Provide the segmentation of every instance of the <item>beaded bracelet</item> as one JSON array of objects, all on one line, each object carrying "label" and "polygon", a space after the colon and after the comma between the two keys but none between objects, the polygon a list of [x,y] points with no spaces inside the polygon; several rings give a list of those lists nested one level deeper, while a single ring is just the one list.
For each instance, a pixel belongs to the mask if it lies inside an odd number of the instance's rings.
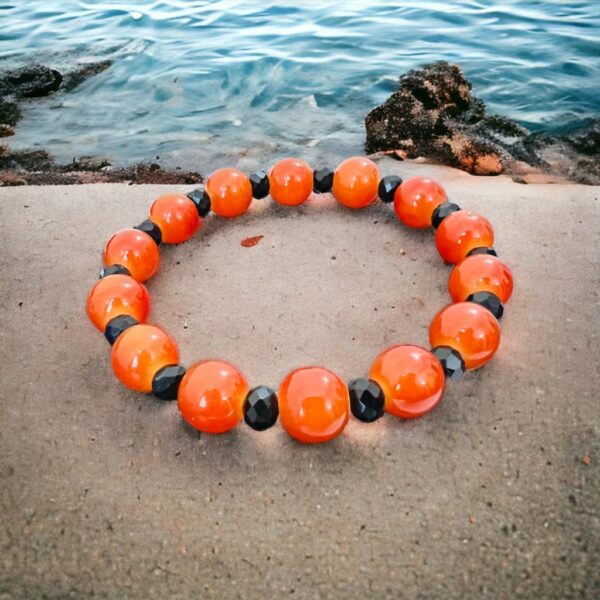
[{"label": "beaded bracelet", "polygon": [[[234,168],[221,168],[210,175],[205,186],[188,194],[172,193],[157,197],[150,209],[149,219],[134,228],[121,230],[109,239],[105,247],[100,278],[87,297],[87,314],[112,345],[111,364],[116,377],[129,389],[153,394],[161,400],[177,399],[182,418],[191,426],[205,433],[220,433],[230,430],[243,418],[251,428],[260,431],[270,428],[279,417],[284,428],[296,440],[310,443],[325,442],[342,433],[351,413],[362,422],[373,422],[387,412],[402,418],[416,418],[432,410],[441,400],[447,379],[459,380],[467,369],[475,369],[487,363],[498,349],[500,338],[499,320],[503,313],[503,306],[512,294],[513,278],[509,268],[499,260],[493,248],[494,234],[489,221],[450,202],[443,188],[433,180],[416,177],[403,182],[399,176],[387,176],[381,179],[377,165],[365,157],[352,157],[341,163],[335,171],[325,168],[313,171],[306,162],[291,157],[274,165],[267,174],[261,170],[249,176]],[[436,248],[446,263],[455,265],[449,277],[448,288],[453,303],[440,310],[429,327],[430,350],[414,345],[398,345],[385,350],[376,359],[367,378],[354,379],[347,385],[334,373],[322,367],[302,367],[286,375],[277,392],[265,386],[250,388],[243,374],[228,362],[213,360],[200,361],[187,369],[180,365],[177,344],[163,329],[145,323],[150,309],[150,297],[143,283],[155,274],[159,265],[159,244],[177,244],[188,240],[200,227],[210,211],[221,217],[233,218],[246,212],[253,198],[260,199],[269,195],[281,205],[296,206],[306,201],[312,193],[331,193],[340,204],[355,209],[366,207],[378,198],[385,203],[393,203],[396,214],[404,224],[416,228],[434,227]]]}]

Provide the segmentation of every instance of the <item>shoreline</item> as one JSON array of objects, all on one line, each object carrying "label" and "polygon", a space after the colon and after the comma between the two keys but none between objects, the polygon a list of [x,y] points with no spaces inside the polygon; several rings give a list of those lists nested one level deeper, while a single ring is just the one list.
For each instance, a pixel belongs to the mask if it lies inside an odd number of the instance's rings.
[{"label": "shoreline", "polygon": [[[487,113],[485,103],[472,93],[472,87],[459,66],[440,61],[410,71],[400,77],[398,88],[383,104],[372,109],[366,116],[364,150],[371,157],[389,155],[398,160],[413,160],[457,168],[474,175],[489,177],[506,174],[519,183],[562,183],[573,182],[588,185],[600,185],[600,118],[594,119],[566,134],[555,136],[541,132],[532,133],[509,118]],[[161,165],[158,157],[128,165],[117,164],[107,156],[81,156],[66,164],[57,162],[49,151],[42,149],[12,149],[6,141],[0,144],[0,187],[28,185],[67,185],[93,183],[168,184],[189,184],[203,182],[203,174],[197,171]],[[81,66],[66,73],[38,64],[0,73],[0,136],[6,140],[15,134],[15,128],[22,117],[21,102],[60,93],[67,94],[87,79],[110,68],[111,60]]]}]

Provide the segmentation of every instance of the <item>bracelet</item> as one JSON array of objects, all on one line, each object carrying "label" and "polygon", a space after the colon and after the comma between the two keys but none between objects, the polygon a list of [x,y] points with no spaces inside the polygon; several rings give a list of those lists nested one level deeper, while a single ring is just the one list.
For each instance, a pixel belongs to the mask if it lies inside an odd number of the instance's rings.
[{"label": "bracelet", "polygon": [[[395,175],[381,178],[377,164],[365,157],[352,157],[341,163],[334,172],[326,167],[314,171],[303,160],[288,158],[273,165],[268,174],[261,170],[249,176],[234,168],[221,168],[210,175],[205,186],[188,194],[172,193],[157,197],[149,210],[149,219],[134,228],[119,231],[106,242],[100,276],[87,297],[87,316],[112,345],[111,365],[118,380],[132,390],[153,394],[161,400],[177,400],[182,417],[192,427],[206,433],[223,433],[235,427],[242,418],[252,429],[260,431],[270,428],[279,418],[284,429],[296,440],[310,443],[325,442],[342,433],[351,413],[362,422],[373,422],[387,412],[404,419],[418,417],[432,410],[441,400],[447,379],[459,380],[467,370],[479,368],[490,360],[500,344],[499,320],[514,287],[510,269],[496,257],[493,228],[488,220],[449,201],[443,188],[433,180],[417,177],[404,181]],[[452,302],[432,319],[429,330],[430,350],[414,345],[397,345],[383,351],[373,363],[368,378],[357,378],[346,384],[338,375],[322,367],[302,367],[285,376],[277,393],[267,385],[250,388],[244,375],[228,361],[204,360],[186,369],[180,365],[177,343],[163,329],[146,323],[150,309],[150,296],[144,284],[159,269],[159,244],[178,244],[191,238],[211,211],[219,217],[234,218],[246,212],[253,200],[270,196],[275,202],[292,207],[304,203],[312,193],[331,193],[340,204],[355,209],[366,207],[377,199],[392,204],[401,222],[413,228],[435,228],[435,246],[445,262],[454,266],[447,285]]]}]

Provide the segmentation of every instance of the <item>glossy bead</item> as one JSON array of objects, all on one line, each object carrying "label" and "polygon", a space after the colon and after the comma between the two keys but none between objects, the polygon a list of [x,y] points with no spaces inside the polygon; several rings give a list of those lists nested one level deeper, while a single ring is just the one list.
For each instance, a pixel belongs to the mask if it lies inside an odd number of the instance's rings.
[{"label": "glossy bead", "polygon": [[246,397],[243,407],[244,421],[253,429],[257,431],[263,431],[271,427],[276,423],[279,413],[277,396],[274,390],[266,386],[259,386],[252,389]]},{"label": "glossy bead", "polygon": [[128,275],[115,274],[98,280],[89,292],[86,303],[87,314],[92,322],[99,330],[104,332],[107,324],[111,319],[120,315],[130,315],[140,322],[145,322],[150,310],[150,297],[144,285],[138,282]]},{"label": "glossy bead", "polygon": [[207,216],[210,212],[211,208],[211,203],[210,198],[207,193],[205,189],[201,187],[187,194],[187,197],[193,202],[196,207],[197,212],[199,217],[203,218]]},{"label": "glossy bead", "polygon": [[295,158],[286,158],[273,165],[269,173],[270,189],[270,193],[273,200],[281,204],[291,206],[299,205],[304,202],[310,197],[313,186],[313,174],[311,168],[305,161]]},{"label": "glossy bead", "polygon": [[347,207],[356,209],[365,207],[372,203],[377,197],[380,174],[377,165],[367,157],[351,157],[342,162],[336,169],[334,178],[332,191],[335,198],[339,203]]},{"label": "glossy bead", "polygon": [[155,373],[152,382],[152,393],[161,400],[173,400],[177,399],[180,384],[187,370],[182,365],[167,365]]},{"label": "glossy bead", "polygon": [[118,274],[130,275],[130,271],[121,265],[115,264],[111,265],[102,267],[99,274],[99,278],[101,279],[108,276]]},{"label": "glossy bead", "polygon": [[479,291],[468,296],[466,300],[469,302],[473,302],[485,308],[492,313],[498,321],[502,318],[504,311],[504,307],[499,297],[493,293],[486,291]]},{"label": "glossy bead", "polygon": [[313,176],[313,191],[316,193],[327,193],[331,192],[333,184],[334,176],[334,171],[327,167],[323,167],[314,171]]},{"label": "glossy bead", "polygon": [[385,396],[385,410],[390,413],[402,418],[415,418],[423,415],[432,410],[438,403],[442,397],[445,386],[445,380],[444,371],[438,359],[429,351],[421,347],[410,345],[399,345],[390,348],[381,353],[374,362],[370,372],[370,378],[376,381],[381,387]]},{"label": "glossy bead", "polygon": [[484,246],[492,247],[494,239],[494,235],[492,227],[489,221],[483,217],[470,211],[461,210],[451,214],[443,220],[436,231],[435,238],[436,246],[441,257],[448,263],[457,264],[474,248]]},{"label": "glossy bead", "polygon": [[464,361],[459,352],[448,346],[440,346],[438,347],[432,348],[431,352],[440,362],[447,378],[456,381],[462,379],[466,369]]},{"label": "glossy bead", "polygon": [[494,248],[490,247],[478,247],[473,249],[467,253],[467,256],[480,255],[486,255],[497,256],[497,253]]},{"label": "glossy bead", "polygon": [[359,378],[351,381],[348,385],[351,411],[355,418],[363,422],[370,423],[380,418],[384,412],[384,406],[385,400],[383,391],[378,383],[372,379],[364,378]]},{"label": "glossy bead", "polygon": [[455,203],[446,201],[438,205],[434,210],[432,214],[431,220],[431,224],[434,229],[437,229],[443,220],[451,214],[460,210],[460,206]]},{"label": "glossy bead", "polygon": [[104,332],[105,337],[110,344],[113,345],[120,334],[130,327],[137,325],[140,321],[129,315],[118,315],[110,320],[106,325]]},{"label": "glossy bead", "polygon": [[397,215],[400,220],[409,227],[418,228],[427,228],[431,226],[433,211],[448,199],[445,191],[435,180],[419,177],[415,177],[404,181],[398,188],[395,193],[394,200],[394,208]]},{"label": "glossy bead", "polygon": [[463,302],[449,305],[440,311],[431,322],[429,330],[429,337],[432,347],[448,346],[456,350],[462,357],[467,369],[475,369],[487,363],[495,353],[500,343],[500,330],[497,319],[486,309],[472,302]]},{"label": "glossy bead", "polygon": [[194,428],[206,433],[216,434],[225,432],[235,427],[242,418],[243,404],[249,389],[246,379],[235,367],[225,361],[210,360],[197,363],[189,368],[179,387],[178,400],[179,409],[185,421]]},{"label": "glossy bead", "polygon": [[402,184],[402,180],[399,176],[391,175],[392,176],[387,176],[381,179],[378,188],[378,195],[381,201],[385,203],[390,203],[394,201],[394,196],[397,189]]},{"label": "glossy bead", "polygon": [[179,355],[176,343],[166,332],[156,326],[140,324],[129,328],[118,337],[112,348],[111,359],[112,368],[116,376],[126,387],[139,392],[151,392],[153,379],[156,373],[165,366],[179,363]]},{"label": "glossy bead", "polygon": [[154,241],[158,245],[160,245],[162,241],[162,232],[159,226],[155,223],[148,219],[146,219],[141,223],[133,228],[148,234]]},{"label": "glossy bead", "polygon": [[293,371],[287,375],[281,384],[278,395],[281,424],[290,436],[301,442],[310,443],[317,443],[329,441],[341,433],[349,418],[349,395],[345,384],[337,375],[327,369],[316,367],[305,367]]},{"label": "glossy bead", "polygon": [[449,294],[454,302],[460,302],[466,300],[468,296],[477,292],[486,291],[495,294],[504,304],[510,298],[513,290],[513,278],[510,269],[500,260],[496,257],[485,254],[478,254],[467,257],[454,267],[450,274],[448,281]]},{"label": "glossy bead", "polygon": [[265,171],[261,170],[250,175],[249,178],[251,184],[253,197],[257,199],[262,199],[269,195],[270,190],[270,186],[269,179]]},{"label": "glossy bead", "polygon": [[193,236],[200,227],[202,223],[195,204],[189,197],[182,193],[169,193],[161,196],[156,199],[151,206],[150,211],[150,219],[157,224],[162,232],[162,242],[169,244],[175,244],[184,242]]},{"label": "glossy bead", "polygon": [[105,265],[119,264],[128,269],[134,279],[141,282],[145,281],[154,275],[158,268],[160,261],[158,247],[152,238],[144,232],[132,228],[122,230],[113,235],[107,242],[104,250],[103,259]]},{"label": "glossy bead", "polygon": [[211,174],[206,183],[206,190],[209,195],[213,212],[219,216],[229,218],[240,216],[247,211],[252,201],[252,187],[249,178],[241,170],[234,168],[221,168]]}]

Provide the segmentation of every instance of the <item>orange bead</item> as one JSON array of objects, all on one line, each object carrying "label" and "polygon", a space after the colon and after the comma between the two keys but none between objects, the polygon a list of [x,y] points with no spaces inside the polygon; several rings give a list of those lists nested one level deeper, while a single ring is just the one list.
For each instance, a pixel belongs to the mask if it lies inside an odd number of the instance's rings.
[{"label": "orange bead", "polygon": [[482,254],[469,256],[454,267],[449,277],[448,284],[448,289],[453,302],[460,302],[466,300],[469,295],[482,291],[490,292],[496,295],[503,304],[509,300],[513,290],[513,277],[509,268],[495,256]]},{"label": "orange bead", "polygon": [[112,236],[106,244],[103,257],[105,265],[119,264],[127,268],[133,278],[138,281],[145,281],[154,275],[158,268],[160,261],[159,251],[153,239],[147,233],[134,229],[123,229]]},{"label": "orange bead", "polygon": [[447,200],[447,195],[444,189],[434,180],[420,177],[414,177],[403,182],[396,190],[394,198],[394,209],[399,219],[408,226],[415,228],[427,228],[432,226],[431,222],[432,214],[435,208]]},{"label": "orange bead", "polygon": [[435,235],[436,246],[440,255],[448,263],[457,264],[473,249],[479,247],[492,247],[494,240],[494,235],[492,227],[489,221],[478,214],[468,211],[461,210],[448,215],[440,224]]},{"label": "orange bead", "polygon": [[436,406],[442,397],[445,386],[445,374],[440,362],[432,353],[421,347],[410,345],[399,345],[390,348],[381,353],[374,362],[369,376],[378,383],[384,392],[385,400],[385,410],[390,413],[402,418],[413,418],[421,416],[430,411]]},{"label": "orange bead", "polygon": [[305,161],[294,158],[286,158],[273,165],[269,173],[270,193],[271,197],[277,202],[284,205],[293,206],[298,205],[306,201],[312,193],[313,185],[313,173],[311,168]]},{"label": "orange bead", "polygon": [[316,367],[306,367],[295,370],[288,374],[281,384],[278,395],[281,424],[290,436],[301,442],[312,443],[326,442],[340,434],[349,419],[349,395],[345,383],[335,374],[327,369]]},{"label": "orange bead", "polygon": [[217,434],[225,432],[235,427],[242,417],[244,401],[249,390],[248,384],[244,376],[232,365],[223,361],[210,360],[197,363],[189,368],[181,382],[178,393],[178,401],[179,409],[185,421],[194,428],[207,433]]},{"label": "orange bead", "polygon": [[475,369],[487,363],[495,353],[500,343],[500,330],[497,320],[486,308],[471,302],[461,302],[449,305],[440,311],[431,322],[429,330],[429,338],[432,347],[443,346],[448,346],[459,352],[463,359],[467,369]]},{"label": "orange bead", "polygon": [[150,219],[160,228],[162,235],[162,242],[171,244],[175,244],[183,242],[192,237],[202,224],[198,211],[193,201],[188,198],[184,193],[170,193],[158,197],[153,203],[150,209]]},{"label": "orange bead", "polygon": [[117,378],[127,387],[133,390],[143,392],[152,392],[152,378],[160,369],[168,365],[174,365],[178,363],[179,355],[176,343],[166,332],[155,326],[144,324],[140,324],[130,327],[120,334],[112,348],[111,357],[112,368]]},{"label": "orange bead", "polygon": [[347,207],[356,209],[365,207],[372,203],[377,197],[380,174],[377,165],[367,157],[351,157],[342,162],[335,171],[332,193],[339,203]]},{"label": "orange bead", "polygon": [[92,322],[100,331],[104,332],[107,323],[113,318],[119,315],[130,315],[141,323],[145,321],[150,311],[150,297],[144,285],[138,282],[129,276],[121,274],[115,274],[100,279],[92,288],[87,298],[86,306],[87,314]]},{"label": "orange bead", "polygon": [[212,173],[208,179],[205,188],[211,201],[211,208],[213,212],[219,216],[230,218],[239,216],[247,211],[252,201],[252,187],[248,176],[238,169],[234,168],[221,168]]}]

